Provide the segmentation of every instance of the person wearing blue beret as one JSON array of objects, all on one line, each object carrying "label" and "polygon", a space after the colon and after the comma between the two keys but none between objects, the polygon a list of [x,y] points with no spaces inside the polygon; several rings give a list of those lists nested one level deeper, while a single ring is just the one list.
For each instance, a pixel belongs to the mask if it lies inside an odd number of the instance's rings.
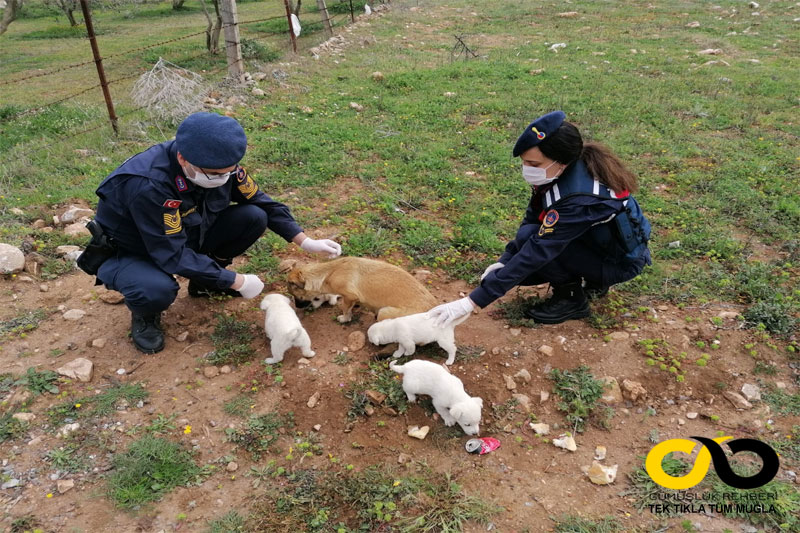
[{"label": "person wearing blue beret", "polygon": [[99,198],[95,220],[89,226],[93,234],[92,240],[78,263],[89,273],[97,276],[97,283],[122,293],[132,316],[131,337],[136,349],[146,353],[155,353],[164,349],[164,335],[160,321],[161,315],[175,300],[180,286],[173,276],[179,275],[189,279],[188,290],[190,296],[199,297],[223,294],[253,298],[260,294],[265,284],[254,274],[240,274],[228,269],[235,257],[244,253],[268,229],[305,250],[334,258],[342,253],[340,244],[328,239],[315,240],[306,236],[287,206],[264,193],[245,169],[239,166],[247,147],[247,138],[241,125],[233,118],[212,113],[200,112],[188,116],[178,127],[175,139],[154,146],[126,160],[102,181],[96,192]]},{"label": "person wearing blue beret", "polygon": [[467,297],[434,307],[429,313],[439,325],[447,324],[479,308],[484,308],[514,287],[549,283],[552,288],[552,297],[527,309],[524,315],[538,323],[558,324],[568,320],[584,318],[591,314],[588,300],[604,296],[610,286],[635,278],[651,260],[648,245],[650,225],[632,194],[638,189],[637,178],[610,149],[600,143],[584,142],[577,127],[566,120],[563,111],[553,111],[534,120],[519,137],[513,149],[513,156],[521,158],[522,177],[532,188],[532,195],[525,215],[514,239],[508,243],[503,254],[483,272],[480,284]]}]

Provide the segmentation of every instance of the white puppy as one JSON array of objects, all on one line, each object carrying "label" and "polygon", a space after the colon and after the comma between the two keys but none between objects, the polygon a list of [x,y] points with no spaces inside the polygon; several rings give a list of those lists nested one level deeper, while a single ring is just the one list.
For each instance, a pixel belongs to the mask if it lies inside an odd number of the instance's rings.
[{"label": "white puppy", "polygon": [[265,363],[273,364],[283,361],[285,351],[294,346],[299,347],[305,357],[310,358],[315,356],[315,352],[311,350],[311,341],[291,305],[289,298],[281,294],[273,293],[265,296],[261,303],[260,308],[266,312],[265,323],[265,332],[271,343],[271,357],[265,359]]},{"label": "white puppy", "polygon": [[313,297],[311,302],[313,309],[317,309],[327,302],[330,306],[334,306],[339,302],[340,295],[334,294],[321,294]]},{"label": "white puppy", "polygon": [[448,372],[446,368],[433,362],[422,360],[412,360],[403,365],[397,365],[393,360],[389,365],[391,369],[403,375],[402,385],[409,402],[415,402],[417,394],[423,394],[431,396],[434,407],[443,420],[446,426],[452,426],[457,422],[467,435],[477,435],[479,431],[479,424],[481,417],[482,399],[478,397],[470,397],[465,391],[461,380]]},{"label": "white puppy", "polygon": [[390,319],[386,319],[375,323],[368,330],[368,339],[374,344],[378,345],[398,342],[400,347],[393,353],[393,357],[398,358],[404,355],[412,355],[415,351],[416,345],[424,345],[435,341],[449,355],[445,363],[449,365],[453,364],[457,350],[454,335],[454,327],[470,317],[467,315],[443,327],[436,326],[427,312]]}]

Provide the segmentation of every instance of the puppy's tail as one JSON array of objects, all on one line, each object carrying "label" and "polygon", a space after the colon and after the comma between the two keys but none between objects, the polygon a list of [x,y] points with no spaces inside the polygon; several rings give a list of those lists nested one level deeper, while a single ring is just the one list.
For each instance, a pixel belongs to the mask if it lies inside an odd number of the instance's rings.
[{"label": "puppy's tail", "polygon": [[396,372],[402,374],[404,374],[404,365],[399,365],[392,361],[389,365],[390,369],[391,369]]}]

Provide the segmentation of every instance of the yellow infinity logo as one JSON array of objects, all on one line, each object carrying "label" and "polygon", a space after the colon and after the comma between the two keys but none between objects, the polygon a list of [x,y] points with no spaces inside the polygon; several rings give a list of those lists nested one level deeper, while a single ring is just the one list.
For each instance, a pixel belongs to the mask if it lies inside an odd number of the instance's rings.
[{"label": "yellow infinity logo", "polygon": [[[711,461],[711,454],[706,446],[701,445],[701,449],[690,472],[680,477],[675,477],[668,474],[662,469],[662,461],[671,452],[682,452],[690,456],[694,448],[700,443],[686,439],[671,439],[662,442],[651,449],[646,458],[645,469],[653,481],[666,488],[676,490],[683,490],[693,487],[701,482],[705,477],[710,467]],[[734,437],[724,436],[712,440],[719,444]]]},{"label": "yellow infinity logo", "polygon": [[[676,490],[684,490],[699,484],[705,477],[713,460],[716,473],[725,484],[738,489],[751,489],[760,487],[772,480],[777,473],[780,465],[778,455],[768,444],[754,439],[742,438],[734,440],[729,435],[712,439],[694,436],[694,440],[682,439],[669,439],[654,446],[646,457],[645,464],[646,471],[653,481],[666,488]],[[755,474],[747,477],[741,476],[734,472],[720,444],[730,440],[728,446],[734,455],[742,451],[751,451],[762,459],[762,468]],[[662,461],[669,453],[676,452],[691,454],[698,442],[701,446],[691,470],[683,476],[677,477],[668,474],[663,470]]]}]

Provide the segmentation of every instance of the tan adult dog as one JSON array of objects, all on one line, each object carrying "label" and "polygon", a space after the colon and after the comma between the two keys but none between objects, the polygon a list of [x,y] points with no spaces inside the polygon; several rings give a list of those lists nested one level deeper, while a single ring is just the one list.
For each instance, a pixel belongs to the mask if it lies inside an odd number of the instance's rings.
[{"label": "tan adult dog", "polygon": [[328,293],[341,295],[339,302],[342,312],[338,319],[342,323],[349,322],[352,318],[352,310],[356,303],[371,311],[376,312],[378,321],[424,312],[437,305],[437,301],[423,285],[407,272],[398,267],[381,261],[355,257],[343,257],[331,261],[294,266],[290,271],[287,278],[290,292],[294,298],[296,306],[300,308],[308,306],[315,296]]}]

